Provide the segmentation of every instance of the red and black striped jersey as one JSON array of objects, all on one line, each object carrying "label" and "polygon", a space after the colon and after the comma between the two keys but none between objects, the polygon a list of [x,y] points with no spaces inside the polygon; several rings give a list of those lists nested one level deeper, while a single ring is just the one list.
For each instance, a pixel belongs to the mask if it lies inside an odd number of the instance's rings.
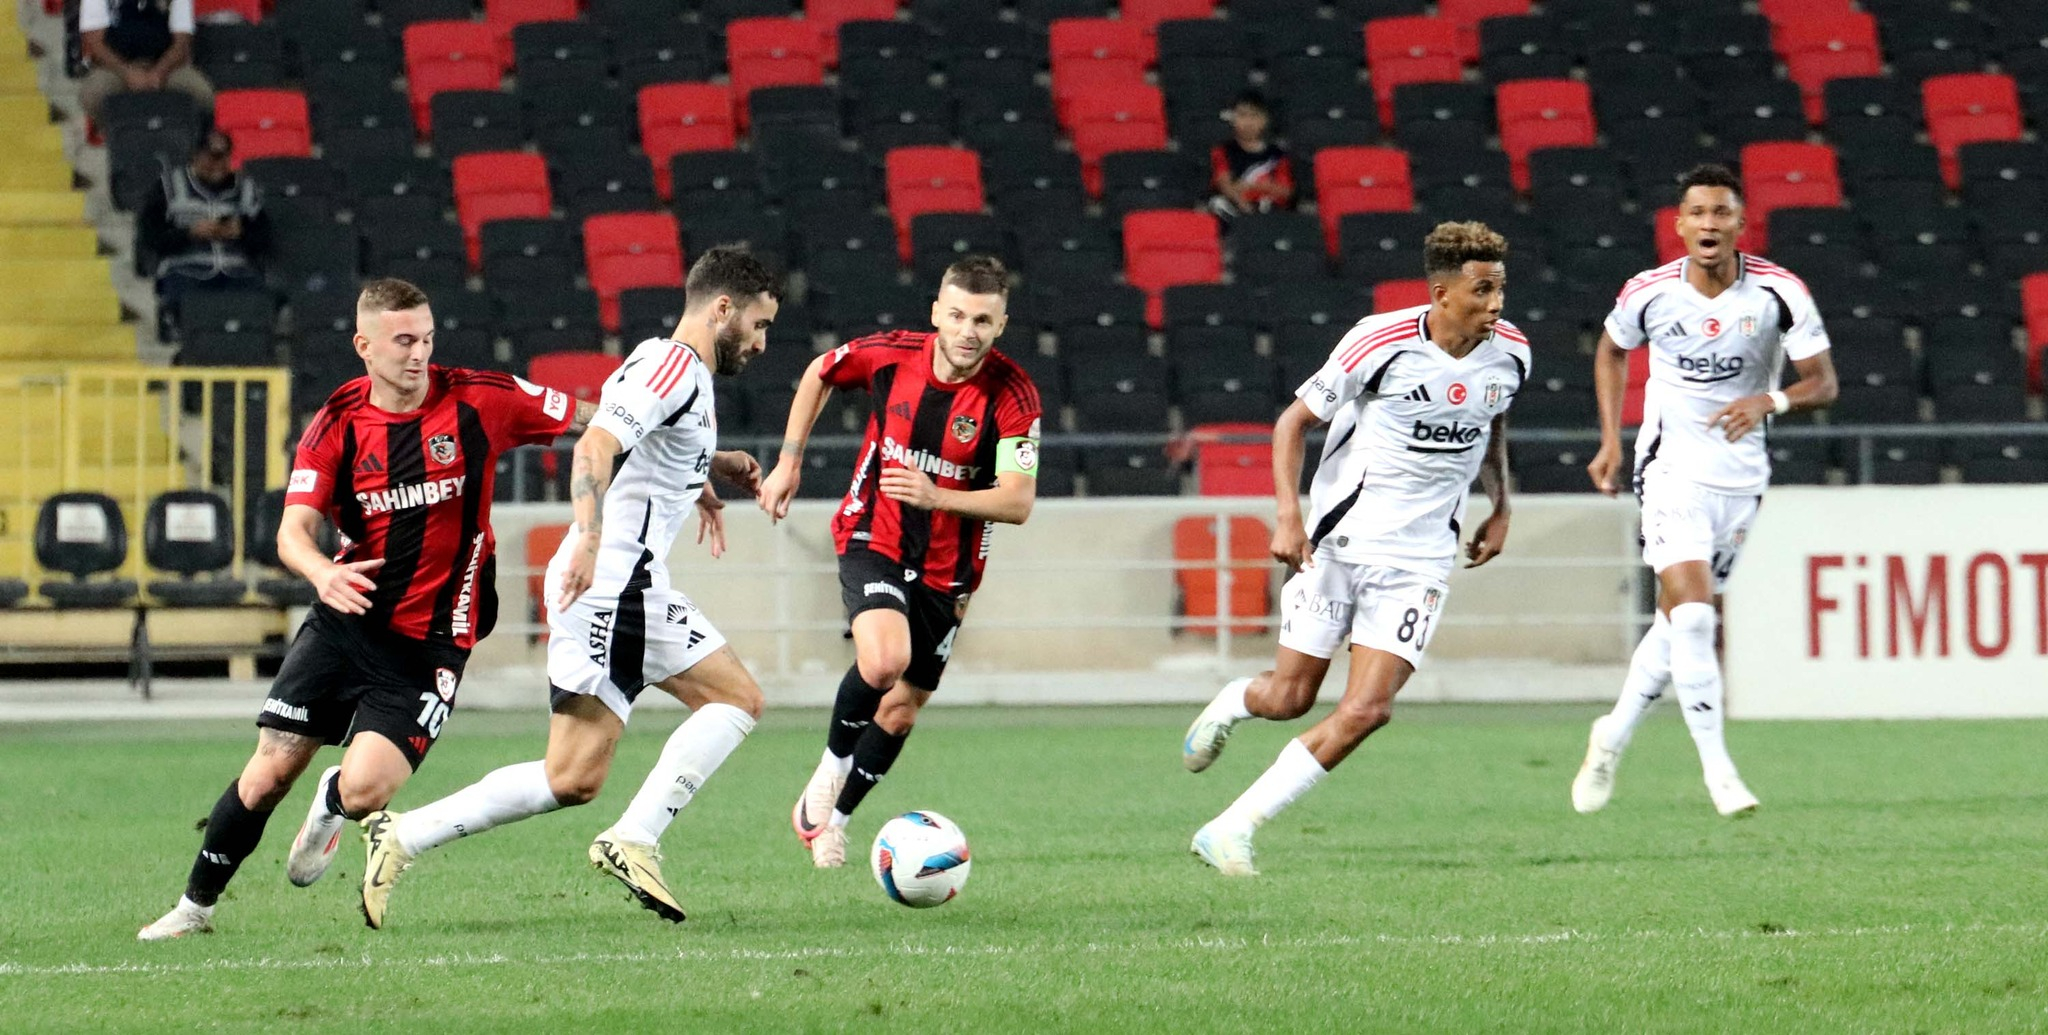
[{"label": "red and black striped jersey", "polygon": [[999,443],[1006,438],[1038,438],[1041,408],[1038,390],[1021,367],[993,349],[976,375],[960,383],[942,383],[933,375],[934,332],[895,331],[854,340],[828,354],[820,372],[825,383],[835,388],[864,388],[872,395],[873,411],[849,489],[833,521],[834,540],[840,554],[856,544],[918,570],[923,584],[945,593],[973,591],[982,576],[992,531],[987,522],[943,512],[908,508],[880,494],[876,486],[884,466],[917,467],[942,488],[966,491],[995,487]]},{"label": "red and black striped jersey", "polygon": [[431,366],[428,395],[419,409],[399,414],[372,406],[367,376],[346,383],[333,394],[301,435],[285,503],[315,507],[329,518],[344,538],[339,561],[385,560],[373,573],[372,610],[357,620],[414,639],[445,641],[467,650],[488,631],[496,609],[492,569],[495,541],[489,520],[497,455],[515,446],[550,442],[569,428],[574,406],[567,396],[505,373]]}]

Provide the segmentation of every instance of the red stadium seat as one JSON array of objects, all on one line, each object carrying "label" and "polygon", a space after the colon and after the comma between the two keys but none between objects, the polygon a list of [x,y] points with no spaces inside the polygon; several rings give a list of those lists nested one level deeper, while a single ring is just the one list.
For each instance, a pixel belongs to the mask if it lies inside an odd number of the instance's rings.
[{"label": "red stadium seat", "polygon": [[885,179],[889,208],[897,229],[901,262],[908,264],[911,257],[911,222],[916,216],[928,213],[981,213],[985,201],[980,159],[974,151],[948,147],[907,147],[890,150],[885,158]]},{"label": "red stadium seat", "polygon": [[502,57],[494,30],[485,25],[466,21],[430,21],[411,24],[403,32],[408,91],[418,133],[424,139],[431,135],[430,101],[437,93],[450,90],[497,90],[507,62]]},{"label": "red stadium seat", "polygon": [[[732,21],[726,26],[729,79],[733,93],[742,100],[758,87],[784,85],[817,85],[823,81],[826,42],[816,26],[794,18],[745,18]],[[739,115],[741,128],[746,126],[746,113],[742,105]]]},{"label": "red stadium seat", "polygon": [[1082,93],[1105,89],[1120,89],[1143,82],[1145,68],[1151,64],[1155,45],[1137,26],[1109,19],[1058,19],[1051,24],[1050,47],[1052,82],[1056,119],[1072,130],[1071,108],[1074,97]]},{"label": "red stadium seat", "polygon": [[1802,18],[1819,16],[1828,17],[1852,12],[1850,0],[1759,0],[1759,13],[1776,26],[1781,23]]},{"label": "red stadium seat", "polygon": [[1374,312],[1382,312],[1428,304],[1432,301],[1429,283],[1425,278],[1382,281],[1375,284],[1372,290],[1372,306]]},{"label": "red stadium seat", "polygon": [[[1225,602],[1229,619],[1263,618],[1271,614],[1272,606],[1267,548],[1273,534],[1263,520],[1248,516],[1229,517],[1227,544],[1219,544],[1217,517],[1190,517],[1177,520],[1173,531],[1175,561],[1207,565],[1176,568],[1175,581],[1180,613],[1189,620],[1184,631],[1211,636],[1218,634],[1219,602],[1218,597],[1222,571],[1232,574]],[[1263,622],[1232,623],[1229,630],[1235,635],[1252,635],[1266,631]],[[1228,566],[1219,565],[1219,545],[1226,551]],[[1272,490],[1270,475],[1267,471],[1265,493]]]},{"label": "red stadium seat", "polygon": [[805,19],[822,37],[826,65],[837,67],[838,28],[845,23],[853,21],[891,21],[896,17],[900,0],[804,0]]},{"label": "red stadium seat", "polygon": [[195,20],[203,23],[223,20],[224,16],[233,16],[248,24],[256,24],[262,21],[264,10],[263,0],[195,0],[193,12]]},{"label": "red stadium seat", "polygon": [[1437,16],[1453,23],[1457,27],[1460,59],[1467,64],[1477,61],[1480,53],[1480,44],[1478,30],[1480,22],[1488,18],[1529,15],[1532,7],[1530,0],[1438,0]]},{"label": "red stadium seat", "polygon": [[1378,103],[1381,122],[1387,129],[1393,126],[1393,95],[1397,86],[1426,82],[1459,82],[1463,73],[1458,32],[1455,22],[1442,18],[1415,16],[1376,19],[1366,23],[1364,36],[1369,77]]},{"label": "red stadium seat", "polygon": [[311,154],[311,133],[307,101],[302,93],[291,90],[248,89],[220,91],[215,98],[215,124],[232,138],[235,146],[233,160],[237,168],[248,159],[275,157],[305,157]]},{"label": "red stadium seat", "polygon": [[2010,76],[1989,74],[1957,74],[1930,77],[1922,83],[1923,108],[1930,138],[1939,153],[1945,180],[1951,189],[1961,189],[1961,171],[1956,151],[1961,145],[1974,142],[2019,140],[2023,124],[2016,85]]},{"label": "red stadium seat", "polygon": [[[1666,206],[1653,213],[1652,220],[1659,265],[1667,263],[1686,255],[1686,249],[1676,230],[1677,206]],[[1737,250],[1761,255],[1765,250],[1756,222],[1751,219],[1737,241]]]},{"label": "red stadium seat", "polygon": [[685,281],[679,223],[667,212],[624,212],[593,215],[583,222],[584,263],[593,290],[599,298],[600,321],[607,331],[615,333],[620,329],[619,292],[640,287],[681,287]]},{"label": "red stadium seat", "polygon": [[1800,86],[1809,123],[1819,125],[1825,118],[1823,90],[1827,82],[1838,78],[1880,76],[1884,67],[1875,18],[1866,13],[1842,11],[1824,14],[1801,14],[1776,23],[1773,29],[1773,47],[1786,63],[1790,79]]},{"label": "red stadium seat", "polygon": [[1214,283],[1222,279],[1223,267],[1220,233],[1215,219],[1206,213],[1189,210],[1145,210],[1125,215],[1123,222],[1126,277],[1129,283],[1147,293],[1147,320],[1154,329],[1163,328],[1163,289],[1184,284]]},{"label": "red stadium seat", "polygon": [[[1193,445],[1198,494],[1208,496],[1269,496],[1273,490],[1272,467],[1272,425],[1259,423],[1210,423],[1190,428],[1188,437]],[[1219,441],[1224,435],[1257,441]]]},{"label": "red stadium seat", "polygon": [[462,226],[472,269],[480,262],[480,229],[485,222],[507,218],[548,218],[553,204],[546,163],[539,155],[522,152],[476,152],[453,159],[452,175],[458,220]]},{"label": "red stadium seat", "polygon": [[1120,11],[1122,21],[1139,26],[1147,36],[1156,37],[1159,24],[1167,20],[1208,19],[1215,15],[1216,0],[1122,0]]},{"label": "red stadium seat", "polygon": [[1518,190],[1529,190],[1528,155],[1535,150],[1554,147],[1592,147],[1597,140],[1589,87],[1584,82],[1560,79],[1531,79],[1500,84],[1496,89],[1496,102],[1502,147],[1510,158],[1512,179]]},{"label": "red stadium seat", "polygon": [[645,86],[638,93],[637,104],[642,146],[651,164],[655,184],[663,199],[671,197],[670,160],[676,153],[698,151],[721,151],[733,149],[737,139],[734,96],[726,86],[708,83],[661,83]]},{"label": "red stadium seat", "polygon": [[1759,249],[1767,248],[1769,214],[1776,209],[1788,207],[1839,207],[1842,202],[1842,191],[1835,152],[1828,145],[1781,142],[1765,142],[1746,145],[1740,154],[1749,233],[1754,233]]},{"label": "red stadium seat", "polygon": [[2043,360],[2044,352],[2048,352],[2048,271],[2030,274],[2022,280],[2022,302],[2028,342],[2028,377],[2031,390],[2038,393],[2048,389],[2048,384],[2044,384]]},{"label": "red stadium seat", "polygon": [[537,355],[529,362],[528,379],[537,384],[564,392],[579,400],[596,402],[603,384],[623,362],[622,357],[587,351],[561,351]]},{"label": "red stadium seat", "polygon": [[1168,138],[1163,97],[1157,87],[1136,82],[1109,89],[1089,91],[1076,95],[1071,108],[1071,132],[1076,153],[1081,162],[1084,182],[1091,195],[1100,197],[1102,189],[1100,162],[1104,154],[1130,150],[1155,150],[1165,148]]},{"label": "red stadium seat", "polygon": [[1078,61],[1069,63],[1053,74],[1052,88],[1057,122],[1071,133],[1075,128],[1074,107],[1075,99],[1085,94],[1105,94],[1113,96],[1146,86],[1143,70],[1130,63],[1119,61]]},{"label": "red stadium seat", "polygon": [[[529,621],[538,626],[535,642],[544,645],[549,637],[545,609],[545,589],[546,571],[570,528],[568,523],[534,525],[525,533],[525,561],[528,571]],[[553,452],[545,456],[554,457]]]},{"label": "red stadium seat", "polygon": [[1625,427],[1638,427],[1642,424],[1646,388],[1649,378],[1649,349],[1645,346],[1626,351],[1628,363],[1628,374],[1625,391],[1622,420]]},{"label": "red stadium seat", "polygon": [[1326,147],[1314,156],[1314,170],[1318,207],[1322,217],[1324,236],[1334,257],[1339,253],[1339,222],[1344,215],[1368,212],[1407,212],[1414,208],[1414,193],[1407,154],[1396,147]]}]

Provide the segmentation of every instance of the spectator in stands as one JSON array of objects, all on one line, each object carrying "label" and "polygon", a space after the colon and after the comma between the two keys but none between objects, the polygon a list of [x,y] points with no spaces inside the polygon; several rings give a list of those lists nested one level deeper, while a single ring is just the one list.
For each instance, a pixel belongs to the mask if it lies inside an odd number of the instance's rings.
[{"label": "spectator in stands", "polygon": [[1264,98],[1256,92],[1247,92],[1236,101],[1232,111],[1233,136],[1212,148],[1212,182],[1217,193],[1211,200],[1211,210],[1226,223],[1238,215],[1292,208],[1295,190],[1287,151],[1269,138],[1270,110]]},{"label": "spectator in stands", "polygon": [[203,111],[212,108],[213,88],[207,79],[191,65],[194,24],[194,0],[80,0],[78,20],[82,52],[92,66],[79,85],[79,101],[92,120],[100,121],[105,100],[118,92],[175,89],[191,95]]},{"label": "spectator in stands", "polygon": [[252,290],[262,287],[261,263],[269,243],[269,223],[263,209],[261,189],[250,177],[238,176],[232,165],[233,141],[223,130],[209,129],[203,135],[187,166],[164,170],[161,190],[148,201],[137,221],[138,245],[157,258],[157,288],[160,336],[168,342],[174,336],[179,301],[193,291]]}]

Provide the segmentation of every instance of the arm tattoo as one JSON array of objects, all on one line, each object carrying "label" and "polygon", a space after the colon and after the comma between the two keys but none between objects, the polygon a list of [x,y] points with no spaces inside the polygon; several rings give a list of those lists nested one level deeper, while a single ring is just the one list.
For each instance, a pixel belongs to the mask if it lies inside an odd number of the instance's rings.
[{"label": "arm tattoo", "polygon": [[572,469],[571,492],[572,506],[586,497],[591,500],[592,516],[586,531],[592,533],[601,532],[603,517],[603,498],[605,485],[600,483],[596,474],[592,471],[589,459],[578,453],[574,459]]},{"label": "arm tattoo", "polygon": [[591,401],[577,401],[569,428],[571,433],[579,433],[587,428],[596,413],[596,403]]},{"label": "arm tattoo", "polygon": [[805,443],[794,439],[785,438],[781,445],[781,452],[799,459],[805,454]]}]

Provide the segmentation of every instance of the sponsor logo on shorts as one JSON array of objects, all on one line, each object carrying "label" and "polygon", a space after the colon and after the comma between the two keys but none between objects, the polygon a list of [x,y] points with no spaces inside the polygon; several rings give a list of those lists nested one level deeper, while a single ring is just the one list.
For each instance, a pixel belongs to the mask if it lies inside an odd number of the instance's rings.
[{"label": "sponsor logo on shorts", "polygon": [[435,675],[437,692],[444,703],[452,703],[456,694],[459,678],[458,673],[448,668],[442,667],[436,669]]},{"label": "sponsor logo on shorts", "polygon": [[318,482],[318,471],[309,469],[297,469],[291,473],[288,483],[288,493],[301,493],[314,491]]},{"label": "sponsor logo on shorts", "polygon": [[881,581],[867,583],[863,588],[864,595],[870,597],[880,595],[890,596],[907,605],[907,597],[903,590],[893,584]]},{"label": "sponsor logo on shorts", "polygon": [[452,435],[442,434],[433,436],[429,439],[428,444],[429,453],[434,463],[445,466],[454,462],[457,456],[457,448],[455,439]]},{"label": "sponsor logo on shorts", "polygon": [[608,653],[608,645],[612,628],[613,612],[608,610],[594,612],[590,620],[586,644],[589,657],[595,662],[602,664],[606,662]]},{"label": "sponsor logo on shorts", "polygon": [[295,706],[274,698],[265,700],[262,711],[271,714],[296,722],[309,722],[309,711],[303,706]]},{"label": "sponsor logo on shorts", "polygon": [[667,604],[666,615],[667,624],[677,625],[686,624],[690,608],[678,603]]}]

